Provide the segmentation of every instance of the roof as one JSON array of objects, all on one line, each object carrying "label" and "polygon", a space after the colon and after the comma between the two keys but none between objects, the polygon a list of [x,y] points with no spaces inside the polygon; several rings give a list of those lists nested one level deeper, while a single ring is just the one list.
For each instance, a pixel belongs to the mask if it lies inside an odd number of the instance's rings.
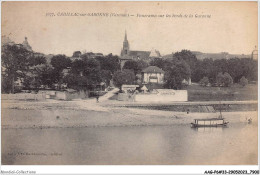
[{"label": "roof", "polygon": [[147,73],[164,73],[164,71],[158,67],[156,66],[150,66],[142,70],[142,72]]},{"label": "roof", "polygon": [[195,119],[193,120],[201,121],[205,121],[218,120],[224,120],[224,118],[207,118],[203,119]]},{"label": "roof", "polygon": [[149,90],[148,89],[145,85],[140,89],[145,91]]},{"label": "roof", "polygon": [[149,51],[129,51],[129,54],[127,54],[131,57],[139,57],[141,59],[149,58],[151,52]]}]

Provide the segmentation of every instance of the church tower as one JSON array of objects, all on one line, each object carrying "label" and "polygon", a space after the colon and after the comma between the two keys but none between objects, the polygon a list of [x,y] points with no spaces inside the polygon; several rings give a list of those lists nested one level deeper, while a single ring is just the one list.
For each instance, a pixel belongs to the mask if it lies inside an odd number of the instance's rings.
[{"label": "church tower", "polygon": [[129,54],[130,46],[129,48],[129,43],[127,39],[127,34],[125,30],[125,36],[123,44],[123,48],[121,52],[121,56],[128,55]]},{"label": "church tower", "polygon": [[22,44],[26,50],[27,49],[28,51],[32,51],[32,48],[29,44],[27,40],[27,37],[25,37],[25,39]]}]

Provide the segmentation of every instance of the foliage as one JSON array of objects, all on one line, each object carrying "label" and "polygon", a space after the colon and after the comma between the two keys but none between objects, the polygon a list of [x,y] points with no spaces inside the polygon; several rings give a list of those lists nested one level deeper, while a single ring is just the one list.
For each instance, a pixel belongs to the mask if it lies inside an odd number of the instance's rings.
[{"label": "foliage", "polygon": [[126,61],[123,67],[123,69],[133,70],[135,74],[135,75],[140,74],[143,69],[149,66],[150,65],[146,62],[142,60],[136,60],[138,61],[132,60],[128,60],[130,61]]},{"label": "foliage", "polygon": [[200,85],[203,86],[207,86],[209,84],[209,80],[208,77],[203,77],[200,81]]},{"label": "foliage", "polygon": [[89,58],[85,56],[82,56],[84,57],[80,60],[77,59],[73,61],[71,65],[71,69],[70,74],[66,75],[64,78],[64,82],[67,83],[68,87],[76,89],[81,89],[83,90],[90,89],[101,82],[102,81],[100,65],[99,61],[93,58]]},{"label": "foliage", "polygon": [[168,65],[165,70],[165,87],[171,89],[181,89],[183,86],[182,82],[184,79],[188,79],[190,77],[190,73],[191,74],[189,65],[183,60],[171,60],[170,63],[172,63]]},{"label": "foliage", "polygon": [[101,70],[109,70],[112,74],[116,71],[120,69],[120,61],[118,56],[114,56],[111,54],[108,55],[104,57],[97,57],[96,60],[98,60],[100,64]]},{"label": "foliage", "polygon": [[13,83],[12,79],[8,78],[8,75],[2,74],[1,77],[1,93],[15,93],[13,91],[15,90],[13,89],[12,91],[12,84],[13,86],[12,82]]},{"label": "foliage", "polygon": [[216,81],[219,86],[229,87],[229,86],[233,84],[233,80],[231,76],[226,72],[224,74],[220,72],[220,74],[219,72],[216,78]]},{"label": "foliage", "polygon": [[167,66],[169,63],[169,61],[161,58],[155,58],[151,60],[149,64],[151,65],[149,66],[156,66],[164,70],[165,70]]},{"label": "foliage", "polygon": [[129,70],[124,70],[122,71],[118,71],[114,73],[113,78],[113,82],[116,87],[120,88],[121,91],[121,89],[123,84],[133,84],[135,80],[135,76],[133,71]]},{"label": "foliage", "polygon": [[138,69],[137,72],[138,74],[142,72],[141,71],[149,66],[150,65],[146,62],[142,60],[138,60],[136,61],[138,65]]},{"label": "foliage", "polygon": [[[14,93],[16,80],[21,80],[24,86],[27,88],[52,87],[56,82],[60,85],[65,82],[70,87],[77,89],[83,89],[90,88],[104,82],[108,85],[111,79],[115,79],[114,83],[119,87],[123,84],[141,83],[141,79],[140,74],[142,70],[148,66],[147,62],[140,60],[135,61],[131,60],[126,62],[121,72],[120,70],[120,61],[119,57],[111,54],[104,56],[97,56],[92,52],[81,54],[81,51],[75,51],[72,56],[76,58],[72,61],[64,55],[54,55],[49,65],[46,61],[46,58],[42,55],[27,50],[20,44],[2,45],[2,59],[2,93]],[[165,71],[165,88],[171,88],[178,89],[182,88],[182,81],[191,77],[192,81],[199,82],[204,86],[209,83],[216,83],[220,86],[229,86],[233,83],[239,83],[243,86],[247,85],[249,81],[257,81],[258,66],[257,60],[242,58],[219,59],[215,60],[208,58],[199,61],[192,52],[187,50],[183,50],[180,52],[176,52],[171,59],[154,58],[148,63],[152,66],[157,66]],[[65,71],[69,70],[65,75]]]},{"label": "foliage", "polygon": [[28,70],[29,64],[29,59],[32,55],[32,53],[19,44],[20,45],[3,45],[2,48],[1,58],[2,68],[2,76],[3,74],[5,75],[1,77],[3,78],[4,85],[2,84],[3,91],[10,93],[8,92],[14,93],[14,82],[19,79],[23,78],[25,76],[25,72]]},{"label": "foliage", "polygon": [[133,70],[135,75],[138,73],[139,69],[138,62],[133,60],[128,60],[130,61],[126,61],[123,67],[123,69]]},{"label": "foliage", "polygon": [[67,83],[67,87],[70,88],[78,90],[82,89],[79,87],[79,77],[81,77],[75,74],[71,73],[69,74],[65,76],[64,75],[63,82],[66,83]]},{"label": "foliage", "polygon": [[197,60],[196,67],[194,73],[195,76],[192,79],[192,81],[197,82],[199,81],[205,76],[209,78],[210,83],[215,83],[216,81],[217,74],[220,72],[227,72],[232,78],[234,82],[235,83],[239,83],[239,81],[242,77],[243,76],[247,77],[249,81],[256,81],[257,79],[257,60],[254,60],[246,58],[238,59],[240,58],[235,58],[225,59],[215,60],[206,58],[206,59],[201,60]]},{"label": "foliage", "polygon": [[243,76],[240,80],[239,84],[243,86],[244,87],[248,84],[248,80]]},{"label": "foliage", "polygon": [[42,64],[46,64],[46,62],[47,62],[45,57],[43,56],[38,56],[34,54],[31,54],[33,55],[29,57],[28,60],[28,66],[34,66]]},{"label": "foliage", "polygon": [[52,57],[51,61],[51,65],[52,65],[54,69],[53,68],[52,74],[54,82],[52,83],[58,83],[58,88],[60,88],[62,82],[63,76],[64,76],[62,72],[63,72],[64,69],[70,67],[71,65],[71,60],[67,57],[64,55],[56,55]]},{"label": "foliage", "polygon": [[191,51],[187,50],[182,50],[181,52],[177,52],[173,55],[173,59],[182,60],[186,62],[189,66],[191,71],[191,79],[194,79],[198,76],[195,74],[195,70],[197,65],[196,62],[197,64],[197,59],[196,57]]},{"label": "foliage", "polygon": [[59,73],[61,73],[63,69],[64,69],[71,66],[71,60],[67,57],[64,55],[56,55],[54,56],[53,56],[51,60],[51,64],[56,72]]},{"label": "foliage", "polygon": [[111,74],[110,70],[101,70],[101,76],[102,82],[106,83],[107,87],[110,83],[111,78],[112,80],[112,72]]}]

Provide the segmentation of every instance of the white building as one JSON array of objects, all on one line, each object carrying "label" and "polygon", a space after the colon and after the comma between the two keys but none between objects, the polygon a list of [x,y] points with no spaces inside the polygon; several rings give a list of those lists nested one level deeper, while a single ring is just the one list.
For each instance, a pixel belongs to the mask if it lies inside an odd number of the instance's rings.
[{"label": "white building", "polygon": [[150,66],[146,68],[142,71],[142,82],[143,84],[152,83],[163,84],[164,82],[164,74],[165,72],[161,69],[155,66]]}]

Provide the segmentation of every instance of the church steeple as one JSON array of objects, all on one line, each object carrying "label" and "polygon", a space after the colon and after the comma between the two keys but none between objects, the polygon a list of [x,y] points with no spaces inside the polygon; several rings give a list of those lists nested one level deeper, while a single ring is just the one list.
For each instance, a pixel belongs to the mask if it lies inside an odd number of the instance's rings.
[{"label": "church steeple", "polygon": [[125,35],[123,44],[123,48],[121,52],[121,56],[128,55],[130,48],[129,43],[127,39],[127,33],[125,30]]},{"label": "church steeple", "polygon": [[125,35],[124,42],[128,41],[127,40],[127,33],[125,29]]}]

